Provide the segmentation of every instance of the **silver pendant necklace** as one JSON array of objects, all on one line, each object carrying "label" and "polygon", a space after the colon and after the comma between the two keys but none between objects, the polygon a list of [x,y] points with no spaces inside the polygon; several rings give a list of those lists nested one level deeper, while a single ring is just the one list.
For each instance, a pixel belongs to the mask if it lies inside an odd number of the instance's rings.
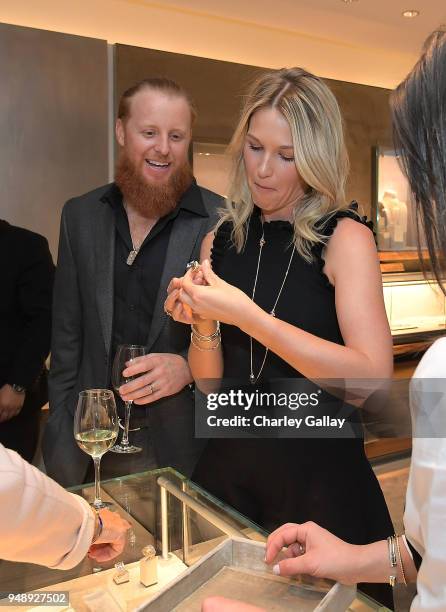
[{"label": "silver pendant necklace", "polygon": [[132,240],[132,250],[130,251],[126,261],[127,266],[131,266],[134,262],[139,251],[139,248],[135,248],[135,247]]},{"label": "silver pendant necklace", "polygon": [[[129,225],[129,231],[132,245],[132,249],[130,251],[126,260],[126,264],[131,267],[136,258],[148,232],[146,232],[145,236],[142,240],[138,247],[136,247],[132,237],[130,227],[130,223],[129,219],[128,219]],[[124,201],[123,205],[128,218],[128,209],[126,201],[125,203]]]},{"label": "silver pendant necklace", "polygon": [[[253,366],[253,340],[250,335],[250,374],[249,379],[251,384],[256,384],[262,373],[267,357],[269,350],[266,346],[262,363],[256,376],[254,373]],[[259,271],[263,248],[266,243],[264,236],[264,224],[262,220],[262,235],[259,242],[259,252],[255,277],[251,298],[254,302]],[[275,311],[286,281],[291,266],[295,251],[295,247],[293,244],[293,247],[290,259],[278,293],[276,299],[270,312],[271,316],[275,317]]]}]

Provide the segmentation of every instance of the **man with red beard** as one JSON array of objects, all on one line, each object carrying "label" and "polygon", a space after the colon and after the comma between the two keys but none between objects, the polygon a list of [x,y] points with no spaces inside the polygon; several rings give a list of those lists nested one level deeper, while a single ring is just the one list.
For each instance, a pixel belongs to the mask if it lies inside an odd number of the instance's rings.
[{"label": "man with red beard", "polygon": [[217,207],[222,203],[221,197],[196,185],[188,160],[195,109],[187,93],[177,84],[167,79],[147,79],[126,91],[121,98],[116,125],[116,136],[120,148],[115,182],[66,203],[62,215],[58,264],[55,287],[50,385],[50,412],[43,443],[44,458],[48,473],[66,487],[85,481],[90,460],[87,455],[78,449],[73,436],[73,417],[79,392],[84,389],[111,387],[110,371],[119,344],[137,344],[146,346],[146,355],[138,358],[139,376],[133,383],[131,429],[130,442],[143,448],[138,454],[106,454],[102,461],[102,477],[111,477],[158,467],[171,466],[186,474],[191,473],[201,451],[201,441],[194,439],[192,379],[187,362],[189,330],[167,317],[163,309],[167,286],[173,276],[182,276],[188,262],[198,258],[201,240],[215,223]]}]

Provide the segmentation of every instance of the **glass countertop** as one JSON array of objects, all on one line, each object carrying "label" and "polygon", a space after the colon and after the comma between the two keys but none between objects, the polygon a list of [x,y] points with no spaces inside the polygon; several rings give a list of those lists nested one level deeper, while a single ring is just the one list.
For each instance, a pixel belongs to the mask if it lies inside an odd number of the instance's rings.
[{"label": "glass countertop", "polygon": [[[126,564],[138,561],[142,556],[142,547],[153,543],[159,555],[163,550],[162,509],[162,495],[158,480],[167,483],[164,495],[167,504],[164,508],[164,513],[167,518],[167,529],[164,533],[164,549],[174,553],[186,566],[191,566],[230,535],[239,535],[256,541],[266,541],[268,533],[244,516],[171,468],[166,468],[108,480],[102,482],[102,498],[113,503],[112,510],[116,510],[131,523],[125,549],[120,557],[109,562],[98,564],[87,557],[76,567],[68,571],[53,570],[31,564],[0,561],[0,591],[32,591],[105,570],[113,568],[116,561],[121,560]],[[349,609],[353,612],[383,611],[388,609],[358,591],[357,597]],[[92,502],[95,489],[91,483],[69,489]]]}]

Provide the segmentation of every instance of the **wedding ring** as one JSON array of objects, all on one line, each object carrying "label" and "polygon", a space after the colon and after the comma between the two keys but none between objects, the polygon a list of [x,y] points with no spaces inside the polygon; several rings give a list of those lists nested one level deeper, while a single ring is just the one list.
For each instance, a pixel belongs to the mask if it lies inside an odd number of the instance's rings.
[{"label": "wedding ring", "polygon": [[172,317],[172,312],[167,309],[165,308],[167,307],[164,307],[164,311],[167,316]]},{"label": "wedding ring", "polygon": [[149,389],[149,393],[150,395],[154,393],[154,386],[151,384],[148,385]]},{"label": "wedding ring", "polygon": [[199,262],[195,260],[193,260],[186,265],[186,270],[193,269],[191,270],[195,272],[200,266]]}]

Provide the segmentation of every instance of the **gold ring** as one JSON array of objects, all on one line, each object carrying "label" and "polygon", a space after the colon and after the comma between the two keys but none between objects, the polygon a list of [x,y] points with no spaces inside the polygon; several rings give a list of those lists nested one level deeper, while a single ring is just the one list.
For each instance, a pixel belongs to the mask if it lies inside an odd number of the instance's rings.
[{"label": "gold ring", "polygon": [[166,309],[166,307],[164,307],[164,311],[167,316],[172,317],[172,312]]},{"label": "gold ring", "polygon": [[152,384],[150,384],[148,385],[149,389],[149,393],[150,395],[154,393],[154,388]]}]

